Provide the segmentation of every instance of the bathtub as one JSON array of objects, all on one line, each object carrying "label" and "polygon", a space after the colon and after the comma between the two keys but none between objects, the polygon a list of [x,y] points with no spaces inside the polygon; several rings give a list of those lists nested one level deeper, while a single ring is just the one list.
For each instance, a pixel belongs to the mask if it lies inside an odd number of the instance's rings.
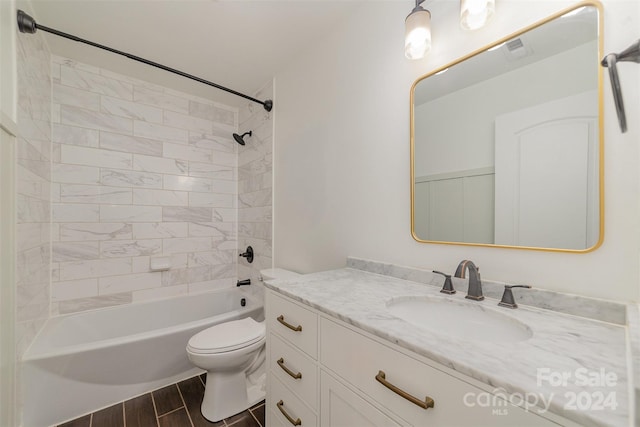
[{"label": "bathtub", "polygon": [[[204,372],[190,364],[185,348],[190,337],[201,330],[219,323],[249,316],[259,321],[264,320],[263,302],[237,288],[213,292],[103,309],[82,313],[60,316],[49,319],[23,358],[24,411],[24,427],[47,426],[63,422]],[[245,298],[246,306],[241,306],[241,298]]]}]

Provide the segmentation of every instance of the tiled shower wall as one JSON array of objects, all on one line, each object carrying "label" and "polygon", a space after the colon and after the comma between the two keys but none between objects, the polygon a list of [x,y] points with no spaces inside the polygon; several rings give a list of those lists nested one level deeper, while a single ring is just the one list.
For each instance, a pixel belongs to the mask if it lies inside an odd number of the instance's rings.
[{"label": "tiled shower wall", "polygon": [[18,99],[17,118],[18,129],[16,171],[16,208],[17,212],[16,239],[17,252],[16,269],[16,351],[19,359],[49,316],[51,251],[50,224],[51,217],[50,200],[51,176],[51,94],[50,53],[41,34],[23,36],[16,36],[18,89]]},{"label": "tiled shower wall", "polygon": [[[257,284],[260,270],[272,267],[272,182],[273,112],[267,112],[261,105],[254,103],[247,103],[239,112],[240,123],[239,128],[241,133],[252,131],[252,137],[245,137],[246,146],[239,146],[238,163],[238,242],[240,251],[244,251],[247,246],[253,246],[255,259],[250,265],[244,258],[239,261],[238,268],[238,279],[250,278],[253,284]],[[259,99],[273,99],[273,82],[254,95]]]},{"label": "tiled shower wall", "polygon": [[[53,209],[53,280],[51,292],[51,315],[75,312],[109,306],[235,286],[237,259],[237,145],[231,136],[238,126],[238,114],[236,109],[55,56],[52,62],[53,94],[53,182],[52,187]],[[159,256],[170,256],[172,265],[171,271],[150,272],[150,259]]]}]

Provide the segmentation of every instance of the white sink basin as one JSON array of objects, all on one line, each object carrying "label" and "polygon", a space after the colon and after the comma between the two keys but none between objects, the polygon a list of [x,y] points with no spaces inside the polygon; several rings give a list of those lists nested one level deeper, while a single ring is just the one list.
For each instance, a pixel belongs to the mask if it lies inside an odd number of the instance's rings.
[{"label": "white sink basin", "polygon": [[391,298],[386,304],[388,310],[391,314],[416,326],[434,332],[467,340],[493,342],[514,342],[526,340],[532,337],[532,330],[523,323],[511,317],[486,308],[481,304],[469,300],[458,301],[442,298],[422,297],[407,297]]}]

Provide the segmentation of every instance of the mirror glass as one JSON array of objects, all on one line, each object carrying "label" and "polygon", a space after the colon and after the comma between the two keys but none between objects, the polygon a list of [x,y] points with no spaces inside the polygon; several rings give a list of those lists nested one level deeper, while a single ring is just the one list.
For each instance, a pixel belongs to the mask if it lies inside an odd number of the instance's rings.
[{"label": "mirror glass", "polygon": [[578,7],[556,15],[417,80],[411,91],[411,130],[412,234],[419,242],[468,244],[566,251],[587,251],[595,249],[602,241],[603,196],[601,95],[602,73],[599,61],[601,55],[599,5],[583,3]]}]

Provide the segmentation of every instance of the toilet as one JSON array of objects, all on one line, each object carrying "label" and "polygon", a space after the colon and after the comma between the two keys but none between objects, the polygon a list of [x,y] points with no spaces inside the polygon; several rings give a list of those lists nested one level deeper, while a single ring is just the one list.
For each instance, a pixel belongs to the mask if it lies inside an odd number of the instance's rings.
[{"label": "toilet", "polygon": [[[206,385],[201,410],[203,416],[210,421],[217,422],[247,409],[264,399],[266,386],[265,350],[266,332],[265,322],[258,322],[248,317],[215,325],[196,334],[190,338],[186,349],[188,357],[192,364],[207,371]],[[280,269],[261,270],[262,280],[267,280],[294,277],[296,273]]]}]

